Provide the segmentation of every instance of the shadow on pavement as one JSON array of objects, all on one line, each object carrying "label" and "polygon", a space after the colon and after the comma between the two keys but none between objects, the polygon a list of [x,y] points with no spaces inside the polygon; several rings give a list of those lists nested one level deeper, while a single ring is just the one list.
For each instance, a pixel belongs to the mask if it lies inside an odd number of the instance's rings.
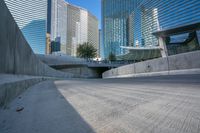
[{"label": "shadow on pavement", "polygon": [[[59,91],[53,81],[45,81],[34,86],[30,88],[20,96],[10,103],[8,110],[0,110],[0,132],[3,133],[95,133],[91,126],[87,123],[67,100],[63,96]],[[18,112],[16,110],[19,106],[24,108],[22,111]]]}]

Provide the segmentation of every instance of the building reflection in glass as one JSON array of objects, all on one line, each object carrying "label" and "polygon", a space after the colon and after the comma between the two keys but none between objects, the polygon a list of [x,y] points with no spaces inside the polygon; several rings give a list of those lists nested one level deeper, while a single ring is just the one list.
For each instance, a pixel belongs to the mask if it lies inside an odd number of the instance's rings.
[{"label": "building reflection in glass", "polygon": [[[108,56],[110,52],[114,53],[117,55],[122,55],[127,53],[121,46],[146,47],[150,47],[159,46],[158,41],[156,37],[152,35],[152,33],[161,30],[165,30],[173,28],[196,23],[200,22],[200,0],[140,0],[102,0],[102,20],[103,40],[105,57],[109,57]],[[197,35],[199,36],[199,31]]]}]

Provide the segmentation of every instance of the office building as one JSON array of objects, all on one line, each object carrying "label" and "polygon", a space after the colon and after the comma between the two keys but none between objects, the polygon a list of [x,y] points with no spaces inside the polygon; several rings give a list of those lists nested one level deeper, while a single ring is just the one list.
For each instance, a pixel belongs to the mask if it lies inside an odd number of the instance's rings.
[{"label": "office building", "polygon": [[90,43],[91,44],[98,50],[99,50],[98,44],[99,46],[98,39],[98,19],[85,9],[82,8],[74,5],[68,4],[67,13],[67,18],[68,16],[67,23],[67,48],[66,52],[67,54],[72,56],[76,56],[78,46],[86,42]]},{"label": "office building", "polygon": [[99,29],[99,57],[102,59],[104,59],[104,50],[103,41],[102,38],[103,40],[102,35],[102,31],[103,30]]},{"label": "office building", "polygon": [[10,11],[29,44],[35,53],[40,54],[51,54],[51,41],[58,42],[55,38],[59,38],[60,48],[60,52],[67,55],[76,56],[76,50],[79,45],[85,43],[83,42],[88,42],[94,45],[94,47],[98,49],[98,21],[95,16],[94,16],[87,10],[77,6],[68,3],[64,0],[9,0],[5,0],[6,3]]},{"label": "office building", "polygon": [[99,35],[98,22],[97,18],[90,13],[88,13],[88,42],[93,45],[96,50],[97,48],[97,58],[99,58],[99,50],[100,52],[99,45]]},{"label": "office building", "polygon": [[16,22],[23,33],[23,34],[28,42],[35,53],[41,54],[45,54],[46,52],[46,43],[47,23],[48,23],[47,20],[48,20],[47,15],[48,5],[50,4],[50,0],[4,0],[8,7]]},{"label": "office building", "polygon": [[63,51],[63,53],[66,53],[67,45],[67,9],[68,3],[67,3],[63,0],[52,0],[51,5],[50,15],[51,13],[51,19],[50,23],[51,21],[50,27],[51,25],[50,29],[51,33],[51,40],[55,42],[58,42],[58,38],[59,38],[60,48],[61,51]]},{"label": "office building", "polygon": [[134,8],[134,4],[136,0],[102,0],[102,27],[103,37],[104,51],[105,57],[108,57],[111,52],[117,54],[115,55],[120,55],[125,53],[125,50],[119,47],[122,46],[127,46],[128,44],[128,37],[127,33],[128,25],[128,19]]},{"label": "office building", "polygon": [[[103,40],[105,55],[107,58],[110,52],[114,53],[118,56],[122,55],[126,55],[130,50],[147,48],[154,49],[159,48],[160,45],[157,36],[152,35],[155,32],[162,31],[179,27],[186,25],[191,25],[196,23],[200,23],[200,0],[172,0],[168,1],[164,0],[152,0],[154,1],[146,0],[102,0],[102,20]],[[186,47],[184,49],[191,49],[189,50],[184,50],[178,47],[182,47],[180,42],[185,45],[185,40],[189,40],[189,36],[193,35],[190,33],[186,33],[181,35],[169,37],[171,41],[171,46],[167,47],[171,56],[176,53],[180,53],[192,50],[197,50],[199,49],[197,45],[200,42],[195,42],[196,44],[190,46],[190,48]],[[172,43],[176,43],[177,46],[176,52],[171,52],[169,47],[173,47]],[[199,37],[199,32],[197,31],[194,36]]]},{"label": "office building", "polygon": [[65,0],[54,0],[52,1],[51,12],[51,40],[55,41],[56,38],[60,38],[60,52],[63,54],[71,55],[72,56],[76,56],[78,46],[86,42],[88,42],[94,45],[94,46],[98,51],[98,21],[96,17],[94,16],[87,10],[78,6],[73,5],[64,1]]}]

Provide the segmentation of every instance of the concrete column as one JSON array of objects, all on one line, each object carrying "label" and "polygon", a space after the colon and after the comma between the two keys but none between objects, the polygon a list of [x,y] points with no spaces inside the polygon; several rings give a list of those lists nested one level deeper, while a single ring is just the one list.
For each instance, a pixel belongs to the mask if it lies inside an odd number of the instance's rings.
[{"label": "concrete column", "polygon": [[162,57],[167,57],[168,55],[166,44],[165,39],[167,38],[163,37],[160,36],[158,39],[159,41],[159,46],[161,50],[161,53]]}]

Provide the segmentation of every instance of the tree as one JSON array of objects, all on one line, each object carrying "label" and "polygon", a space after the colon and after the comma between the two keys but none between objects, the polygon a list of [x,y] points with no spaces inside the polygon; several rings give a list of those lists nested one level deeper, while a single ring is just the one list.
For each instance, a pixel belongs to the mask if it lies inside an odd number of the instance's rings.
[{"label": "tree", "polygon": [[80,44],[77,49],[77,56],[81,58],[84,58],[88,60],[88,59],[95,58],[97,54],[96,51],[97,53],[97,49],[95,49],[95,47],[91,44],[87,42],[86,43]]},{"label": "tree", "polygon": [[108,57],[108,60],[111,61],[116,61],[116,55],[115,54],[111,52]]}]

